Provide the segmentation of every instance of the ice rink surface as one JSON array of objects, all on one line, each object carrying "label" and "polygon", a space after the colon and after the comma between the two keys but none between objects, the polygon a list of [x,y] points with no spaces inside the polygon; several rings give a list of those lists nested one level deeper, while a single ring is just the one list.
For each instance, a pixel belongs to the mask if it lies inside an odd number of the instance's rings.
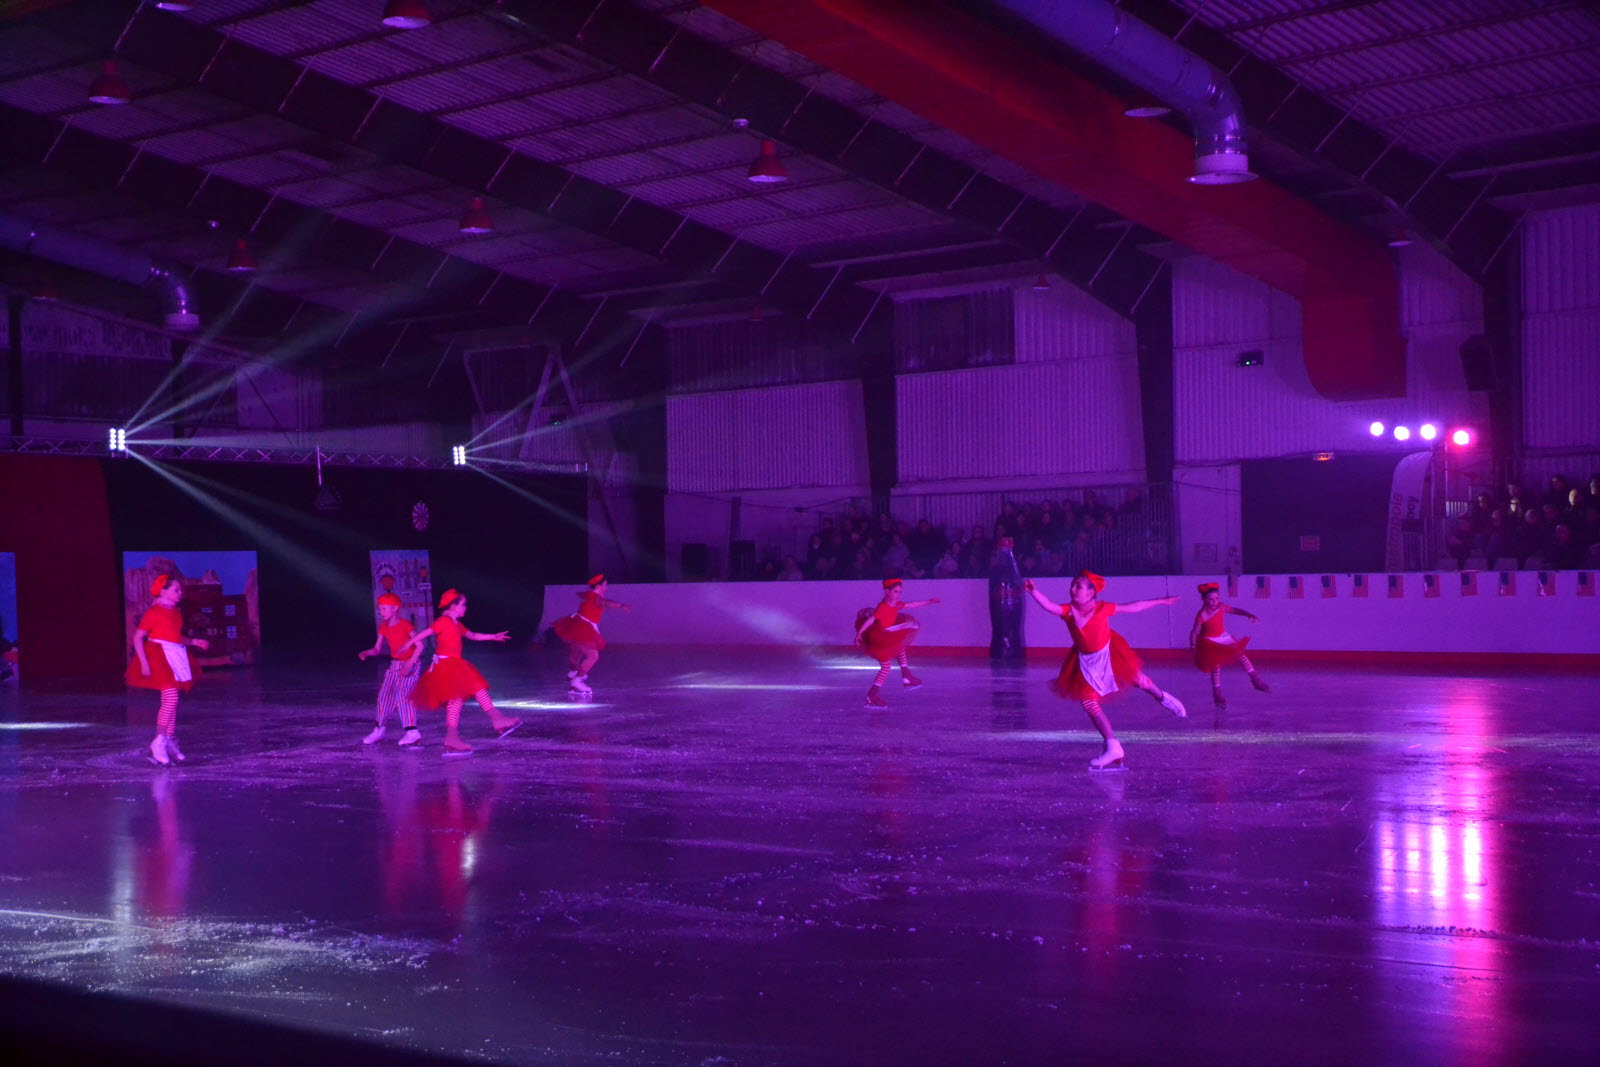
[{"label": "ice rink surface", "polygon": [[363,745],[380,664],[210,673],[179,710],[185,764],[160,770],[146,763],[155,694],[66,687],[0,692],[0,972],[474,1059],[533,1064],[1028,1064],[1094,1062],[1494,1064],[1589,1061],[1600,1044],[1600,693],[1592,673],[1334,668],[1263,661],[1273,694],[1254,693],[1240,672],[1225,674],[1229,710],[1215,712],[1204,676],[1182,661],[1147,665],[1191,710],[1180,721],[1137,692],[1108,708],[1128,753],[1124,772],[1088,773],[1099,744],[1081,711],[1050,694],[1051,662],[999,668],[980,658],[912,659],[926,686],[907,692],[891,677],[884,712],[862,708],[872,664],[820,654],[673,652],[615,646],[592,675],[593,700],[569,701],[560,665],[522,649],[475,656],[499,704],[526,724],[498,742],[475,706],[463,717],[471,758],[441,759],[439,717],[424,715],[422,750]]}]

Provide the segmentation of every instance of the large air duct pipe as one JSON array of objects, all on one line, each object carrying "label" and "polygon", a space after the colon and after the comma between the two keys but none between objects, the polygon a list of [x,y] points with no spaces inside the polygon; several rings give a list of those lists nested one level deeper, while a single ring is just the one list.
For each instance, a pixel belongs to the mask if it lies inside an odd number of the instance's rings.
[{"label": "large air duct pipe", "polygon": [[1251,180],[1242,101],[1222,72],[1146,24],[1103,0],[995,0],[999,5],[1067,47],[1190,116],[1195,137],[1195,171],[1189,180],[1198,184],[1230,184]]},{"label": "large air duct pipe", "polygon": [[162,297],[165,305],[164,322],[170,328],[184,330],[198,329],[200,322],[189,287],[173,268],[161,266],[146,256],[107,242],[13,216],[0,215],[0,247],[157,291]]}]

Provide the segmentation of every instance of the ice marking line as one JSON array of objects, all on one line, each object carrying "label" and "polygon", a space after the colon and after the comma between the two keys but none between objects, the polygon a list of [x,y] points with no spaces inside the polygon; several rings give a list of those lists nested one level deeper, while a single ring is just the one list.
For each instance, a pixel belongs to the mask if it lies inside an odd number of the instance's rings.
[{"label": "ice marking line", "polygon": [[129,926],[146,929],[150,928],[131,921],[89,916],[76,916],[45,912],[0,908],[0,915],[11,915],[34,918],[46,918],[70,922],[79,922],[96,923],[115,926]]}]

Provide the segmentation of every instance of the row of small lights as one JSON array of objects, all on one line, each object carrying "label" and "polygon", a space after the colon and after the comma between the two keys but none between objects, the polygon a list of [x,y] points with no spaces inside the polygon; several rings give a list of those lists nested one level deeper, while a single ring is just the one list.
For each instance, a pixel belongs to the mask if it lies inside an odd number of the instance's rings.
[{"label": "row of small lights", "polygon": [[[1413,435],[1411,428],[1405,425],[1396,425],[1390,430],[1383,421],[1374,420],[1368,427],[1369,433],[1376,438],[1391,432],[1395,440],[1404,442],[1410,440]],[[1456,428],[1450,432],[1448,439],[1450,443],[1458,447],[1466,447],[1473,442],[1473,432],[1467,428]],[[1421,440],[1431,442],[1440,437],[1441,429],[1436,423],[1423,423],[1415,433]]]}]

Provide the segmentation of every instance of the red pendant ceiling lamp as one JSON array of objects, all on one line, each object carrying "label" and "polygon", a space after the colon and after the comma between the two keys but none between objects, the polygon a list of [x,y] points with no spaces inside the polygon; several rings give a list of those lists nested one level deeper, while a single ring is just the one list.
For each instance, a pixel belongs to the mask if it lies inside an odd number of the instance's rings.
[{"label": "red pendant ceiling lamp", "polygon": [[431,16],[421,0],[390,0],[386,5],[382,21],[384,25],[398,29],[415,29],[425,27],[431,23]]},{"label": "red pendant ceiling lamp", "polygon": [[486,209],[483,196],[472,197],[468,207],[462,216],[459,223],[459,231],[464,234],[485,234],[493,232],[494,228],[493,222]]},{"label": "red pendant ceiling lamp", "polygon": [[758,155],[751,165],[747,176],[749,181],[757,183],[776,183],[788,180],[787,171],[777,154],[776,142],[769,140],[763,140]]},{"label": "red pendant ceiling lamp", "polygon": [[117,105],[129,103],[132,98],[128,87],[118,69],[115,60],[104,60],[101,71],[91,84],[88,97],[91,102],[107,105]]}]

